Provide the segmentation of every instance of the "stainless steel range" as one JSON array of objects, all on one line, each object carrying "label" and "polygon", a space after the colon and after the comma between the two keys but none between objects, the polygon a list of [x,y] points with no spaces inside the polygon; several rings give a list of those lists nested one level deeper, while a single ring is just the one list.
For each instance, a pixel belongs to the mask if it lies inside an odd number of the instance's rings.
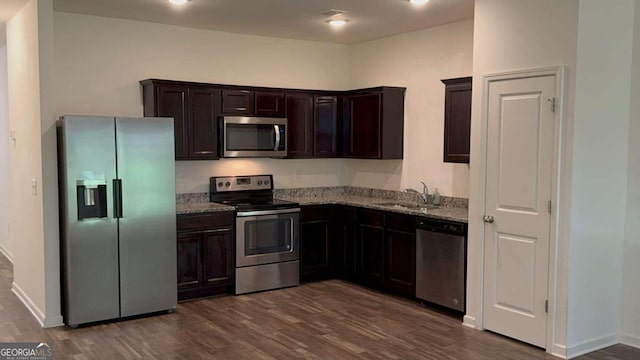
[{"label": "stainless steel range", "polygon": [[255,175],[251,176],[210,177],[210,201],[230,205],[236,207],[236,251],[235,294],[240,294],[299,285],[299,204],[291,202],[273,199],[273,175]]}]

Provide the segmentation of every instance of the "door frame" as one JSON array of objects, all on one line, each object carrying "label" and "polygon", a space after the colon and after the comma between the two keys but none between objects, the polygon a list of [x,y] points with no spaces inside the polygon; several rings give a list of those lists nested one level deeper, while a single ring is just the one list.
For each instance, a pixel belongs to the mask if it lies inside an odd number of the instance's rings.
[{"label": "door frame", "polygon": [[[561,357],[566,357],[566,349],[564,335],[566,328],[566,297],[559,300],[558,295],[563,292],[559,285],[565,283],[566,271],[562,271],[564,262],[559,254],[566,254],[567,241],[559,241],[563,223],[564,204],[562,202],[561,190],[564,178],[562,169],[566,143],[566,130],[565,108],[567,96],[565,87],[566,77],[566,66],[552,66],[487,74],[482,75],[482,93],[480,141],[478,148],[480,152],[479,156],[475,158],[478,162],[479,174],[477,181],[477,189],[482,189],[481,201],[474,209],[482,209],[483,215],[486,207],[486,181],[488,121],[489,86],[492,82],[544,76],[555,76],[556,104],[552,157],[552,186],[551,190],[552,210],[550,219],[548,292],[549,310],[547,316],[546,352]],[[472,235],[478,238],[475,255],[477,263],[476,269],[469,268],[468,271],[476,271],[477,275],[476,302],[476,319],[465,317],[465,324],[483,331],[484,281],[484,268],[485,248],[484,225],[481,215],[469,219],[480,224]],[[557,344],[556,337],[560,332],[562,337],[561,344]]]}]

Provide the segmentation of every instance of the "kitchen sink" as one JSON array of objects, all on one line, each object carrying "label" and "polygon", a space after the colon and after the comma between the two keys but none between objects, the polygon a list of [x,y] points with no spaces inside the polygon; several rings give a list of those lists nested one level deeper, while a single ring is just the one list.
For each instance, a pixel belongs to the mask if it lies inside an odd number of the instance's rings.
[{"label": "kitchen sink", "polygon": [[423,211],[427,209],[431,209],[436,208],[432,205],[428,205],[416,203],[402,202],[383,202],[379,203],[375,203],[372,205],[391,207],[410,210],[414,210]]}]

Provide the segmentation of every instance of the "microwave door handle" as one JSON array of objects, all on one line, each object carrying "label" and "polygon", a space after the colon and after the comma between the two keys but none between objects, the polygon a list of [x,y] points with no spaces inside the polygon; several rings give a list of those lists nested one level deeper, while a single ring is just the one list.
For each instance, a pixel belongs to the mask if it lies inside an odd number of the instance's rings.
[{"label": "microwave door handle", "polygon": [[279,125],[274,125],[275,139],[275,144],[274,151],[278,151],[278,150],[280,146],[280,142],[281,142]]}]

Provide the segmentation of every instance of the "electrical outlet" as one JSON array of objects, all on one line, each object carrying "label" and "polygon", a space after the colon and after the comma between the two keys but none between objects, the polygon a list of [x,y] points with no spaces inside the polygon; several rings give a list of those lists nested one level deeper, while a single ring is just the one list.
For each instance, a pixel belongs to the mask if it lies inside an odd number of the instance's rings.
[{"label": "electrical outlet", "polygon": [[36,196],[37,194],[37,180],[35,179],[31,179],[31,183],[32,195]]}]

